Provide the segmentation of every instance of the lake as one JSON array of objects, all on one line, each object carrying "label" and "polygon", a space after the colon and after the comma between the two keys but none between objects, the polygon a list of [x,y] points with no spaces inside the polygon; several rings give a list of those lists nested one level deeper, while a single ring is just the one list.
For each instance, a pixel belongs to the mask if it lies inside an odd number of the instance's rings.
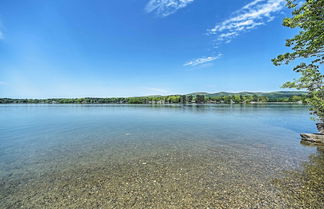
[{"label": "lake", "polygon": [[323,207],[323,148],[301,145],[299,134],[303,132],[315,132],[315,122],[311,121],[307,107],[303,105],[283,104],[242,105],[99,105],[42,105],[0,105],[0,208],[318,208]]}]

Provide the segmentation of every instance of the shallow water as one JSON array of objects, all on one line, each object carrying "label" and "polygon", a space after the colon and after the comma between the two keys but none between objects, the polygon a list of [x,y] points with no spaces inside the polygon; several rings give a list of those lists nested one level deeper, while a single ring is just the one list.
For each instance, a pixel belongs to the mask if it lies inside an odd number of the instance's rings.
[{"label": "shallow water", "polygon": [[323,169],[323,152],[321,148],[300,145],[299,132],[316,132],[314,122],[310,120],[307,107],[302,105],[273,105],[168,105],[160,106],[138,105],[0,105],[0,208],[318,208],[323,207],[324,198]]}]

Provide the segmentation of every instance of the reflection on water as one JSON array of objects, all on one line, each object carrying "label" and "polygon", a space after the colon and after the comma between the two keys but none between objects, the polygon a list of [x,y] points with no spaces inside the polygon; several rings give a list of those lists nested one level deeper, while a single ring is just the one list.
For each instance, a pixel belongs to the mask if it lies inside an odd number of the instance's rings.
[{"label": "reflection on water", "polygon": [[299,132],[315,131],[313,122],[309,120],[307,107],[300,105],[166,105],[159,106],[141,105],[1,105],[0,112],[0,208],[162,208],[290,208],[311,208],[319,206],[322,202],[323,159],[322,154],[316,154],[316,148],[299,145]]}]

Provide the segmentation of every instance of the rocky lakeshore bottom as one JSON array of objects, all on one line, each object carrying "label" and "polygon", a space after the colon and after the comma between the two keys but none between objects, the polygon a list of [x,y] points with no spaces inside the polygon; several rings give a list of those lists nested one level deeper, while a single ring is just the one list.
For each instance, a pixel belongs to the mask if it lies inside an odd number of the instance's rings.
[{"label": "rocky lakeshore bottom", "polygon": [[[304,165],[303,170],[278,171],[275,163],[268,162],[267,169],[261,169],[265,163],[254,160],[249,154],[229,157],[220,149],[214,149],[206,153],[177,152],[146,158],[136,159],[125,162],[95,162],[80,166],[74,166],[69,168],[49,171],[38,176],[15,176],[15,174],[1,178],[0,187],[1,208],[133,208],[263,208],[324,208],[323,190],[324,186],[323,182],[324,174],[323,170],[324,162],[323,152],[319,150],[318,154],[313,155],[308,163]],[[268,175],[277,171],[279,175]]]}]

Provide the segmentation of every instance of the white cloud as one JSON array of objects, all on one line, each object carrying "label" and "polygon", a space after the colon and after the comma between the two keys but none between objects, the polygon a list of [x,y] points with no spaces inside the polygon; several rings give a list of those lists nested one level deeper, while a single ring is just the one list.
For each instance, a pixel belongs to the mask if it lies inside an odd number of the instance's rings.
[{"label": "white cloud", "polygon": [[149,13],[154,12],[158,15],[164,17],[168,16],[174,13],[178,10],[185,7],[189,4],[193,2],[195,0],[150,0],[146,6],[145,10]]},{"label": "white cloud", "polygon": [[184,64],[184,66],[195,66],[203,64],[209,62],[213,61],[220,58],[223,55],[221,54],[216,55],[218,56],[214,56],[204,57],[192,60]]},{"label": "white cloud", "polygon": [[273,20],[274,16],[273,15],[283,9],[285,4],[286,0],[255,0],[233,13],[232,17],[218,24],[213,28],[208,30],[208,34],[216,35],[217,36],[216,40],[220,43],[224,42],[229,43],[233,38],[237,37],[240,33],[251,30],[257,27]]}]

